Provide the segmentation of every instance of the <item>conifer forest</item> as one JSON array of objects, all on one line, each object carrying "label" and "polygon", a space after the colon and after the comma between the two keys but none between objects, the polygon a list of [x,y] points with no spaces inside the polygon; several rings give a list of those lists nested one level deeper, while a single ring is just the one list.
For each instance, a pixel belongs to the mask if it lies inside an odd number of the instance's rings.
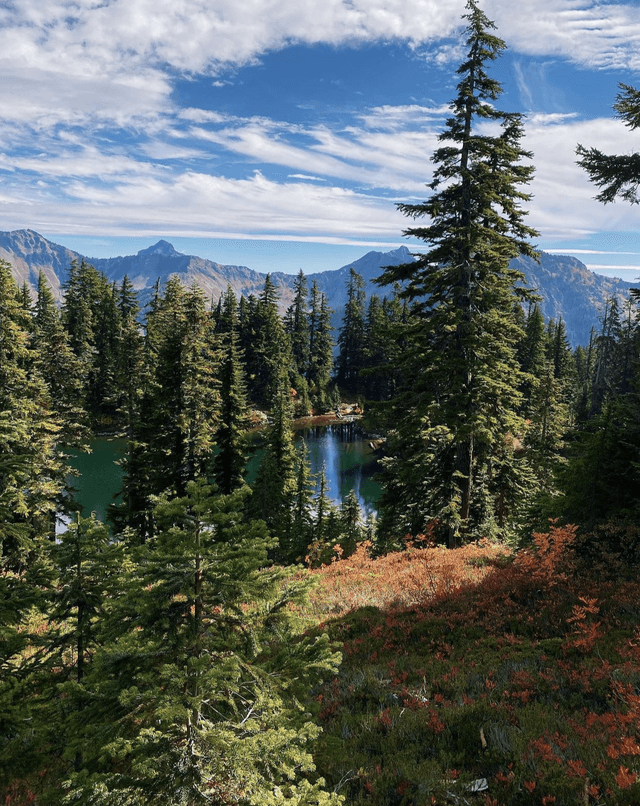
[{"label": "conifer forest", "polygon": [[[85,260],[71,263],[60,308],[42,272],[36,294],[14,282],[10,264],[0,260],[0,797],[5,806],[250,806],[479,804],[485,806],[640,804],[640,289],[623,305],[611,298],[587,345],[571,346],[562,319],[547,321],[512,259],[535,254],[536,231],[527,225],[528,188],[536,158],[523,147],[524,117],[500,110],[501,88],[491,68],[507,47],[475,0],[467,0],[464,52],[448,117],[431,158],[435,169],[424,203],[400,203],[409,234],[426,245],[413,262],[383,269],[373,295],[352,268],[340,328],[334,332],[326,296],[300,270],[291,307],[279,313],[277,287],[268,275],[260,295],[237,298],[231,288],[214,301],[173,277],[143,306],[129,277],[114,285]],[[324,474],[312,475],[304,441],[296,446],[292,428],[297,418],[334,417],[347,402],[382,454],[378,516],[365,518],[353,493],[338,504],[329,498]],[[126,437],[122,488],[105,521],[80,515],[68,452],[86,450],[94,434]],[[576,157],[604,202],[639,203],[640,155],[610,155],[576,143]],[[613,109],[632,131],[640,127],[640,91],[623,83]],[[246,483],[247,458],[257,429],[265,449],[254,482]]]}]

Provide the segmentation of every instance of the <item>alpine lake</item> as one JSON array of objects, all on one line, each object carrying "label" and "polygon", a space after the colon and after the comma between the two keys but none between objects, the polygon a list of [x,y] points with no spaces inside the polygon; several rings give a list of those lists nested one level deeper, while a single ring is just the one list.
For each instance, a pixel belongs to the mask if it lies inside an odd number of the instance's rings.
[{"label": "alpine lake", "polygon": [[[324,465],[328,497],[338,505],[350,491],[354,490],[364,515],[374,514],[381,489],[374,477],[380,470],[377,451],[371,446],[371,437],[364,434],[357,421],[337,422],[326,425],[303,425],[294,428],[296,444],[302,440],[306,441],[311,471],[318,478]],[[76,492],[76,499],[82,508],[82,515],[88,517],[93,511],[102,522],[106,521],[108,506],[115,501],[122,485],[122,469],[118,463],[126,454],[126,439],[102,436],[90,440],[91,453],[72,452],[69,463],[79,475],[71,480]],[[255,478],[263,451],[260,433],[256,432],[252,437],[250,454],[247,465],[247,480],[250,485]]]}]

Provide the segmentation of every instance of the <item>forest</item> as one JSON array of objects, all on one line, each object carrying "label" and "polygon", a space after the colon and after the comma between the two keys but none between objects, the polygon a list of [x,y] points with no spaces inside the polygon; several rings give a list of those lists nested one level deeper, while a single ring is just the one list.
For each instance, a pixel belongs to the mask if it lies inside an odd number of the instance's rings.
[{"label": "forest", "polygon": [[[525,208],[535,157],[523,148],[524,118],[495,107],[502,90],[488,70],[506,47],[475,0],[466,6],[466,56],[457,71],[457,93],[432,161],[435,167],[426,202],[398,205],[411,223],[406,232],[427,246],[411,263],[383,269],[379,293],[366,297],[362,276],[351,269],[341,327],[333,334],[326,297],[299,271],[292,305],[280,316],[277,289],[268,275],[260,295],[237,299],[231,288],[216,301],[172,277],[142,310],[130,278],[114,285],[85,261],[71,263],[60,309],[43,273],[35,295],[14,283],[10,264],[0,260],[0,792],[6,806],[65,804],[100,806],[270,804],[480,804],[490,806],[640,803],[640,405],[640,290],[623,306],[611,298],[587,344],[571,348],[562,320],[546,321],[511,259],[536,254]],[[327,495],[325,475],[312,476],[303,443],[296,449],[292,429],[295,418],[333,414],[346,401],[364,413],[362,426],[383,437],[379,517],[364,519],[353,493],[337,506]],[[104,523],[80,513],[68,453],[87,449],[92,434],[124,435],[123,486]],[[638,203],[639,155],[614,156],[578,144],[577,159],[599,191],[598,200]],[[630,129],[640,128],[640,91],[622,84],[613,109]],[[265,450],[252,486],[245,481],[250,433],[260,428]]]}]

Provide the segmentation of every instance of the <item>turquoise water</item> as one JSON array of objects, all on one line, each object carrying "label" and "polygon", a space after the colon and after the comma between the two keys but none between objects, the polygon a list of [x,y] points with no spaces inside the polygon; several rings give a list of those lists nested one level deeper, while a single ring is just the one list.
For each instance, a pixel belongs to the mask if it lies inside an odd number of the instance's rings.
[{"label": "turquoise water", "polygon": [[[327,495],[338,504],[353,489],[362,508],[366,515],[375,511],[381,487],[371,478],[379,469],[375,454],[369,447],[368,442],[353,423],[299,429],[296,433],[296,440],[304,439],[307,443],[312,473],[319,474],[324,464],[327,483]],[[82,508],[82,514],[87,517],[93,510],[101,521],[105,521],[107,508],[121,489],[122,471],[116,462],[124,456],[126,451],[126,439],[98,437],[91,441],[91,453],[73,453],[69,463],[81,474],[71,482],[77,491],[76,498]],[[259,446],[248,462],[248,481],[252,482],[260,460],[261,452]]]}]

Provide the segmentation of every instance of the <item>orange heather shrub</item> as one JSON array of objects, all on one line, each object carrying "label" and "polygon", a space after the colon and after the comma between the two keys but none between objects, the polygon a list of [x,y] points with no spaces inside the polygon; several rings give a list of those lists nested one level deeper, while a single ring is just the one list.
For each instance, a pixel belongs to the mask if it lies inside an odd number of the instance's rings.
[{"label": "orange heather shrub", "polygon": [[370,553],[371,542],[367,541],[359,544],[353,555],[341,560],[339,554],[333,562],[311,572],[321,580],[312,597],[318,612],[341,614],[364,606],[387,607],[407,607],[448,595],[466,585],[476,585],[491,571],[496,563],[511,555],[511,550],[503,545],[486,542],[472,544],[453,550],[433,546],[419,547],[428,540],[422,534],[414,541],[407,538],[405,551],[394,552],[372,560]]},{"label": "orange heather shrub", "polygon": [[324,733],[318,755],[318,771],[355,806],[408,806],[421,803],[482,802],[496,806],[601,804],[640,805],[640,589],[637,569],[627,567],[611,553],[598,556],[592,548],[586,562],[576,548],[576,528],[552,523],[548,533],[535,533],[527,546],[515,552],[503,546],[483,542],[451,550],[409,542],[407,550],[372,559],[365,543],[351,556],[311,572],[318,581],[312,607],[326,619],[331,636],[343,643],[343,665],[337,679],[324,689],[323,718]]}]

